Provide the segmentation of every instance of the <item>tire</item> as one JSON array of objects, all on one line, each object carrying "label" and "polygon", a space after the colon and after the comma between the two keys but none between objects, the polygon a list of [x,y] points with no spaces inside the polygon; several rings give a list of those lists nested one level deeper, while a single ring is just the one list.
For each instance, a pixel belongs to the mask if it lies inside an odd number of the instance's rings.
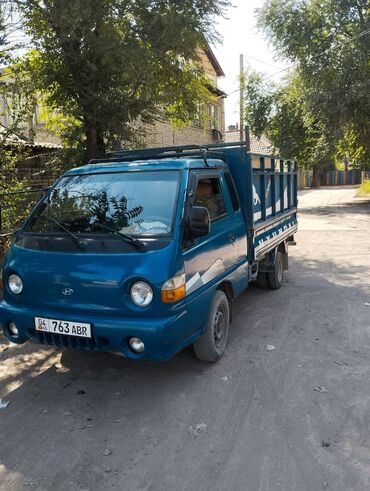
[{"label": "tire", "polygon": [[212,301],[208,316],[206,330],[200,339],[194,343],[194,350],[196,355],[199,360],[207,362],[217,362],[222,356],[226,348],[228,338],[230,321],[230,309],[228,300],[226,295],[223,291],[217,290]]},{"label": "tire", "polygon": [[269,273],[267,273],[268,285],[270,289],[276,290],[280,288],[282,286],[284,278],[284,259],[283,254],[281,251],[277,251],[277,254],[275,263],[273,271]]},{"label": "tire", "polygon": [[255,284],[258,288],[266,289],[268,286],[268,280],[267,273],[265,272],[259,272],[256,279]]}]

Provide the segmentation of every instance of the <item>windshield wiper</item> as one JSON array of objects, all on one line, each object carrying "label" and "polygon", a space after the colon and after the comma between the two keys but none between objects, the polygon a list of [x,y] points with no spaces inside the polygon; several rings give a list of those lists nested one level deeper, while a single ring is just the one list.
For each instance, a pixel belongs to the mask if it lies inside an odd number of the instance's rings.
[{"label": "windshield wiper", "polygon": [[124,239],[127,242],[133,245],[139,249],[143,249],[144,245],[141,241],[135,238],[128,234],[126,234],[112,227],[106,225],[99,222],[95,222],[91,224],[89,224],[93,227],[98,228],[105,229],[114,233],[118,235]]},{"label": "windshield wiper", "polygon": [[73,240],[79,249],[83,250],[84,246],[80,243],[79,238],[61,223],[57,220],[49,216],[45,215],[39,215],[39,219],[41,218],[45,220],[49,221],[55,224],[62,230],[66,232]]}]

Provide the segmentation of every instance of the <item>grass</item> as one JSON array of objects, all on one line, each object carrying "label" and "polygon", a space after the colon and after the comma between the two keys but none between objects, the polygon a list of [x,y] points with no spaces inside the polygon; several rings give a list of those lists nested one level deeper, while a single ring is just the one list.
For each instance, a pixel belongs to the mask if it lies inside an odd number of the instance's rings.
[{"label": "grass", "polygon": [[357,194],[357,196],[362,197],[370,196],[370,180],[365,180],[361,185]]}]

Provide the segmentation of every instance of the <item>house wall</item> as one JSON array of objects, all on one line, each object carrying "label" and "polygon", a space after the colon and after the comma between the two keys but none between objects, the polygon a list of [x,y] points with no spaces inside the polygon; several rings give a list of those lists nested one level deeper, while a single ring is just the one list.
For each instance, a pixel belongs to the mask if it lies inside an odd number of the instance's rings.
[{"label": "house wall", "polygon": [[214,86],[217,87],[217,81],[218,79],[217,74],[210,60],[206,54],[203,50],[199,50],[198,53],[199,59],[200,57],[201,64],[206,74]]},{"label": "house wall", "polygon": [[18,178],[26,178],[30,185],[34,189],[41,189],[50,187],[59,176],[59,173],[57,173],[50,168],[46,167],[47,162],[52,159],[52,152],[48,153],[44,151],[38,155],[37,154],[21,163],[17,166],[17,174]]},{"label": "house wall", "polygon": [[142,143],[148,147],[174,146],[181,145],[200,144],[213,143],[215,140],[213,130],[204,130],[196,126],[180,128],[174,128],[170,123],[162,122],[158,122],[148,129]]},{"label": "house wall", "polygon": [[201,144],[214,143],[223,141],[225,129],[225,121],[224,98],[218,98],[215,100],[211,101],[202,108],[204,122],[198,124],[194,123],[182,128],[172,126],[168,121],[157,122],[150,126],[142,128],[143,136],[141,140],[142,145],[146,147],[176,146],[180,145]]}]

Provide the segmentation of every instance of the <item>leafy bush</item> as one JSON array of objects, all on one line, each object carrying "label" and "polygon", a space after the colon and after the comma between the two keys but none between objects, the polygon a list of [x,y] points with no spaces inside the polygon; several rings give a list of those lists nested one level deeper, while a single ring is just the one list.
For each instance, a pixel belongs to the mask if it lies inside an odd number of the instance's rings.
[{"label": "leafy bush", "polygon": [[361,185],[357,194],[357,196],[362,197],[369,196],[370,198],[370,180],[365,180]]},{"label": "leafy bush", "polygon": [[3,236],[16,230],[23,222],[36,202],[40,197],[40,193],[19,193],[29,189],[29,183],[27,179],[23,178],[19,178],[17,171],[17,164],[20,159],[24,158],[24,154],[20,151],[16,153],[2,149],[0,149],[0,172],[1,178],[0,185],[0,189],[1,223],[0,258],[4,256],[11,241],[11,236]]}]

